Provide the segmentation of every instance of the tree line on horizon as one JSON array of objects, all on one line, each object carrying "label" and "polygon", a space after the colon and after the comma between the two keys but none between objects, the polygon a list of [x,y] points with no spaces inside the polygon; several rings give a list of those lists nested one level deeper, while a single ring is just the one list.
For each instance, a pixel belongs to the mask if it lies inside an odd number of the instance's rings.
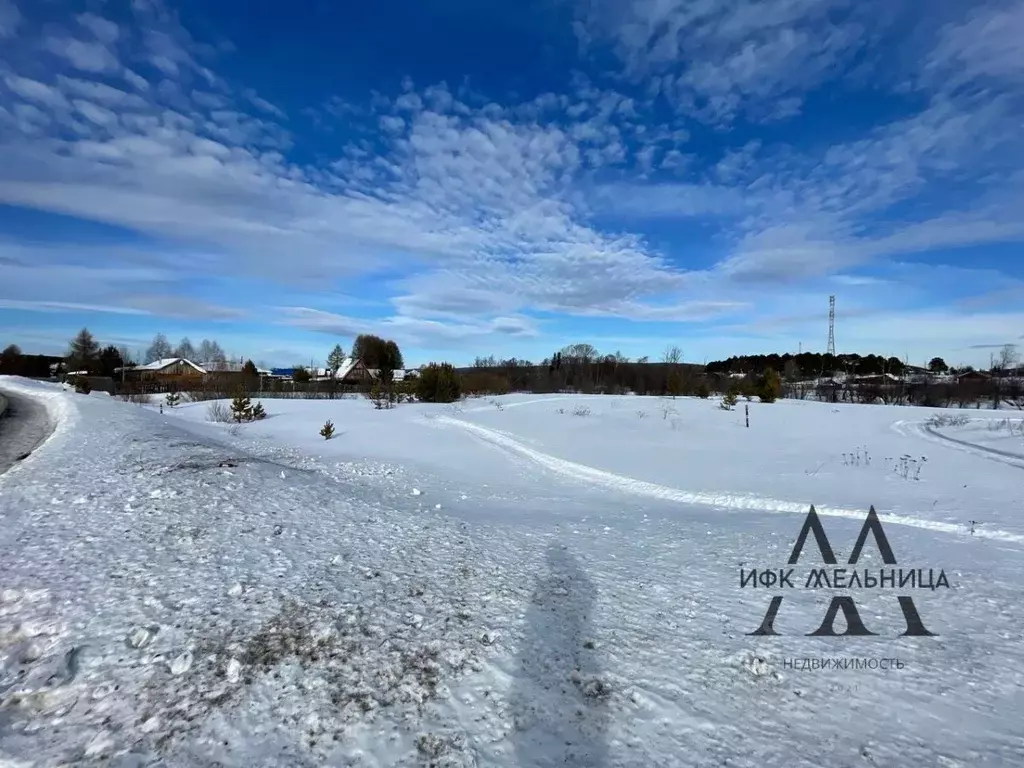
[{"label": "tree line on horizon", "polygon": [[[831,355],[814,352],[734,356],[705,364],[685,363],[680,346],[670,344],[656,361],[645,355],[633,361],[618,351],[602,354],[589,342],[565,345],[538,363],[516,358],[477,357],[470,367],[456,369],[467,392],[496,394],[512,391],[554,392],[570,389],[582,392],[629,392],[676,395],[697,394],[708,377],[724,377],[734,374],[762,378],[768,370],[776,372],[784,383],[827,377],[835,373],[862,376],[889,374],[900,377],[913,368],[894,356],[847,354]],[[71,342],[63,360],[67,370],[88,370],[91,375],[115,378],[117,368],[137,364],[127,347],[101,346],[84,327]],[[383,383],[390,383],[394,371],[404,368],[404,359],[397,342],[371,334],[359,334],[354,341],[350,355],[379,372]],[[186,337],[173,347],[164,334],[158,333],[142,356],[144,363],[177,356],[199,363],[226,361],[227,356],[218,342],[204,338],[197,347]],[[24,356],[17,345],[10,345],[0,353],[0,372],[47,377],[50,356]],[[992,371],[1008,370],[1020,362],[1014,345],[1005,345],[992,360]],[[347,357],[341,345],[337,343],[326,358],[326,369],[336,374]],[[933,373],[960,373],[973,370],[971,366],[952,368],[940,357],[934,357],[926,368]],[[303,365],[294,368],[293,382],[306,383],[313,374]],[[245,367],[255,377],[257,367],[248,359]]]},{"label": "tree line on horizon", "polygon": [[[0,352],[0,374],[17,375],[39,378],[49,377],[51,364],[60,363],[65,371],[86,371],[90,376],[112,378],[116,377],[122,368],[137,366],[139,361],[126,345],[101,344],[87,328],[82,328],[69,343],[67,352],[62,356],[36,355],[25,355],[17,344],[10,344]],[[227,359],[223,350],[217,342],[204,339],[198,347],[194,347],[187,337],[182,339],[177,347],[172,347],[164,334],[158,334],[142,356],[143,364],[171,357],[184,357],[192,361],[202,357],[204,362],[223,361]]]}]

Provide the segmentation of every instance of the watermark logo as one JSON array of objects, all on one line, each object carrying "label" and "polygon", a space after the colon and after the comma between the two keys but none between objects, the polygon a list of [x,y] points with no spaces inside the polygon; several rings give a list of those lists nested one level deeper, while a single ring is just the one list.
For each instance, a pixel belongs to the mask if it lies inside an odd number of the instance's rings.
[{"label": "watermark logo", "polygon": [[[823,568],[811,568],[803,580],[804,589],[908,589],[921,588],[934,589],[951,587],[943,570],[923,569],[881,568],[877,569]],[[853,596],[837,596],[832,599],[820,627],[806,636],[878,636],[867,628],[859,613]],[[847,564],[853,566],[858,563],[869,534],[873,535],[885,566],[896,566],[897,562],[876,511],[872,505],[867,515]],[[815,508],[811,506],[788,561],[789,566],[797,565],[809,533],[813,533],[824,563],[830,566],[839,565]],[[740,588],[796,588],[799,581],[794,582],[795,567],[772,569],[740,569]],[[897,600],[906,624],[905,637],[928,637],[937,635],[926,628],[911,595],[898,595]],[[783,602],[783,595],[773,596],[759,628],[747,634],[755,636],[778,635],[774,628],[774,623]],[[836,633],[834,623],[841,611],[847,626],[845,632]]]}]

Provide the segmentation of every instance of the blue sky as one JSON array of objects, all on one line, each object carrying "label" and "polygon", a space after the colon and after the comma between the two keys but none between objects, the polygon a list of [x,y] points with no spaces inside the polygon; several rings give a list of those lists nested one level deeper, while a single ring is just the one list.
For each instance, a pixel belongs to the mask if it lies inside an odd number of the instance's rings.
[{"label": "blue sky", "polygon": [[919,3],[902,0],[525,0],[513,4],[454,0],[381,0],[375,3],[269,2],[0,0],[0,345],[16,342],[27,352],[61,353],[75,330],[86,325],[103,341],[143,349],[154,334],[217,339],[228,352],[279,365],[322,359],[333,345],[367,331],[397,340],[411,365],[442,358],[461,364],[487,354],[540,359],[567,343],[590,342],[601,351],[656,358],[672,343],[692,362],[747,353],[825,349],[829,294],[837,295],[837,350],[978,364],[1024,334],[1024,0]]}]

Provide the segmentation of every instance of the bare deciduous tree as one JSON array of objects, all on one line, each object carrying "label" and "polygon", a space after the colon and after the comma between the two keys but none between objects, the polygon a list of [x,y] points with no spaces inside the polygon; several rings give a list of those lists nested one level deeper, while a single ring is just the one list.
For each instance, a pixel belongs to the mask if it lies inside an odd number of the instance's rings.
[{"label": "bare deciduous tree", "polygon": [[227,358],[225,352],[216,341],[212,341],[207,339],[203,339],[200,344],[197,353],[200,362],[225,362]]},{"label": "bare deciduous tree", "polygon": [[191,361],[195,361],[196,357],[196,351],[188,337],[184,337],[180,341],[174,353],[178,357],[184,358]]},{"label": "bare deciduous tree", "polygon": [[996,360],[996,364],[999,370],[1006,371],[1015,367],[1019,361],[1020,357],[1015,344],[1007,344],[1002,347]]},{"label": "bare deciduous tree", "polygon": [[164,334],[158,333],[153,340],[145,355],[145,360],[146,364],[159,360],[171,357],[173,354],[173,350]]}]

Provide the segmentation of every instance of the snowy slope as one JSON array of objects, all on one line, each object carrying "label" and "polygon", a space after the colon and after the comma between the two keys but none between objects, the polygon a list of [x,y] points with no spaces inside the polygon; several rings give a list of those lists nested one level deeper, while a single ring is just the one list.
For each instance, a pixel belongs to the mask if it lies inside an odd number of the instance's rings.
[{"label": "snowy slope", "polygon": [[[0,386],[43,398],[60,425],[47,443],[0,479],[0,757],[13,765],[100,764],[116,765],[861,766],[1012,766],[1024,760],[1024,650],[1017,613],[1023,556],[1019,467],[945,440],[977,438],[969,424],[926,429],[893,422],[927,420],[927,412],[863,407],[847,416],[827,405],[792,403],[753,407],[750,431],[704,401],[679,400],[673,405],[689,426],[673,429],[656,400],[510,397],[453,407],[416,405],[378,413],[364,401],[264,401],[271,418],[233,433],[204,421],[205,404],[180,407],[172,413],[7,378]],[[739,588],[739,568],[784,566],[809,500],[840,515],[869,503],[906,519],[885,529],[902,567],[944,568],[953,587],[912,593],[922,618],[937,637],[897,637],[903,628],[893,592],[857,595],[859,610],[878,638],[818,638],[804,636],[820,624],[829,592],[788,596],[776,622],[780,637],[754,638],[773,590]],[[783,665],[784,659],[899,659],[902,668],[816,671]],[[874,464],[898,449],[929,456],[919,480],[892,477]],[[862,520],[824,515],[824,525],[840,559],[850,552]],[[873,466],[845,466],[835,453],[868,445]],[[315,435],[327,417],[339,428],[331,442]],[[879,568],[878,551],[869,542],[863,563]],[[815,424],[829,424],[834,438],[813,437]],[[960,483],[977,493],[948,496]],[[586,399],[589,416],[570,415]],[[974,536],[962,525],[982,520]]]}]

